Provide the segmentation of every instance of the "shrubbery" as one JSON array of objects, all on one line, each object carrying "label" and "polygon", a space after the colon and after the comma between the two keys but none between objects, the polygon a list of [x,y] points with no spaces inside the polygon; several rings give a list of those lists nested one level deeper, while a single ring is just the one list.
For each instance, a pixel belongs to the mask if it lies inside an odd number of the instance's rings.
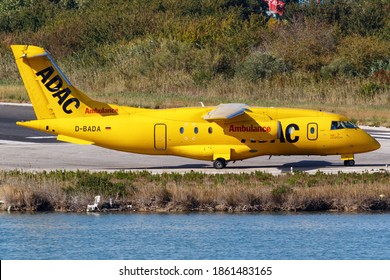
[{"label": "shrubbery", "polygon": [[112,210],[149,211],[227,211],[231,212],[268,211],[355,211],[390,210],[390,190],[388,186],[390,173],[385,171],[373,173],[341,173],[335,174],[295,172],[276,176],[262,172],[234,174],[209,174],[193,172],[183,174],[173,173],[152,174],[148,172],[127,172],[121,171],[111,172],[61,171],[42,172],[0,171],[0,196],[5,203],[0,206],[0,210],[33,211],[86,211],[87,205],[94,201],[96,195],[102,196],[98,206],[101,211],[107,208]]},{"label": "shrubbery", "polygon": [[269,54],[258,52],[254,52],[246,57],[246,58],[242,63],[238,65],[237,70],[237,76],[249,81],[254,82],[258,81],[259,79],[270,78],[276,75],[285,73],[290,70],[288,66],[282,59],[278,59]]},{"label": "shrubbery", "polygon": [[344,59],[349,62],[358,74],[367,76],[370,72],[371,68],[379,62],[385,62],[389,60],[390,56],[390,42],[382,40],[376,37],[368,36],[364,37],[358,36],[348,36],[342,39],[338,47],[338,56]]},{"label": "shrubbery", "polygon": [[357,72],[356,70],[350,62],[346,60],[341,58],[338,58],[333,61],[327,65],[322,67],[321,70],[321,75],[325,78],[335,78],[340,76],[344,76],[349,77],[356,76]]},{"label": "shrubbery", "polygon": [[337,45],[338,38],[333,26],[315,19],[303,19],[301,20],[295,20],[288,23],[273,31],[272,36],[268,37],[267,41],[264,45],[267,50],[278,58],[281,58],[292,65],[294,69],[302,71],[316,72],[320,70],[320,68],[328,63],[334,55]]},{"label": "shrubbery", "polygon": [[[300,6],[296,1],[288,1],[284,20],[267,19],[260,1],[254,0],[237,1],[233,0],[76,0],[5,0],[0,2],[0,81],[15,80],[18,76],[9,48],[9,44],[35,44],[47,48],[64,69],[70,69],[72,75],[83,76],[87,67],[91,77],[88,82],[97,86],[104,86],[124,84],[123,90],[151,92],[161,88],[171,88],[172,92],[187,90],[195,92],[212,86],[225,91],[219,82],[237,92],[232,85],[238,80],[256,84],[259,80],[280,81],[280,75],[296,82],[298,77],[310,77],[305,81],[344,77],[374,78],[385,93],[388,89],[390,41],[390,6],[387,0],[357,0],[323,1],[319,6],[314,0]],[[252,90],[246,85],[244,90]],[[305,87],[300,83],[299,88]]]}]

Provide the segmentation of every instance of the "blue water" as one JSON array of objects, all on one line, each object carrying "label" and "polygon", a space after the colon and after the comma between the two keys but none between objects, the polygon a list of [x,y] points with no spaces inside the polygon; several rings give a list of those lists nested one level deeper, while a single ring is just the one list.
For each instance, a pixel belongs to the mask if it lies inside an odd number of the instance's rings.
[{"label": "blue water", "polygon": [[213,214],[78,214],[48,213],[32,214],[0,213],[0,259],[7,259],[141,259],[269,259],[273,260],[284,259],[390,259],[390,214]]}]

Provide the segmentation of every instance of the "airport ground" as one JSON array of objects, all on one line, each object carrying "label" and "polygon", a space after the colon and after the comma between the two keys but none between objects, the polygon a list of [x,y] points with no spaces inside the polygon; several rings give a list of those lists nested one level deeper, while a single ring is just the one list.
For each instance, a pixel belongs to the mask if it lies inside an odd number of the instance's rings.
[{"label": "airport ground", "polygon": [[113,151],[93,146],[81,146],[57,142],[53,137],[16,126],[14,121],[22,119],[33,119],[34,115],[31,106],[11,106],[3,104],[0,111],[0,170],[0,198],[3,202],[2,209],[29,211],[85,211],[88,204],[93,204],[95,195],[101,195],[99,210],[116,211],[159,211],[172,212],[195,211],[222,211],[235,212],[258,211],[388,211],[390,207],[389,171],[390,157],[390,130],[385,128],[363,127],[381,143],[381,149],[373,152],[356,156],[356,166],[346,168],[338,156],[295,156],[261,157],[229,164],[225,170],[214,170],[212,163],[176,157],[139,155]]}]

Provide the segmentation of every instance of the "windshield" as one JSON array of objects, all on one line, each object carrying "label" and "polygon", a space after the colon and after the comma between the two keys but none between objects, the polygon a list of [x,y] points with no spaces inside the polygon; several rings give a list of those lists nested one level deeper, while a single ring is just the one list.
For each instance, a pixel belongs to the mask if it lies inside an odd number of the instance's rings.
[{"label": "windshield", "polygon": [[341,129],[348,128],[358,128],[358,126],[349,121],[332,121],[331,126],[331,130]]}]

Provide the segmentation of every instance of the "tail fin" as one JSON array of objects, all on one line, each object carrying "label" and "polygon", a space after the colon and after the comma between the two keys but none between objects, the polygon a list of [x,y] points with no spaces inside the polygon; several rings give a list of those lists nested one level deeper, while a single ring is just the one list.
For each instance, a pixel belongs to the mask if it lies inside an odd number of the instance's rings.
[{"label": "tail fin", "polygon": [[26,45],[12,45],[11,47],[21,76],[37,117],[39,119],[63,118],[89,116],[92,114],[109,115],[118,114],[118,107],[92,100],[78,89],[74,87],[54,62],[48,52],[39,47]]}]

